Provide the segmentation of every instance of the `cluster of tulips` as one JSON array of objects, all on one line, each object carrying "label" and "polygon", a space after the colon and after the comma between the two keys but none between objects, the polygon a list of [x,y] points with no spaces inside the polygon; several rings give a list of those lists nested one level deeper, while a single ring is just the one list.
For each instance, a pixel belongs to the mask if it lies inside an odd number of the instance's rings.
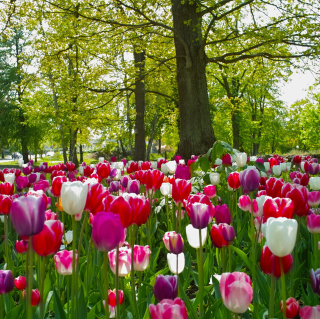
[{"label": "cluster of tulips", "polygon": [[43,163],[36,167],[32,161],[17,169],[0,170],[0,212],[3,224],[2,263],[0,273],[0,318],[151,318],[155,319],[216,318],[294,318],[311,319],[320,318],[320,267],[319,263],[320,217],[317,210],[320,203],[320,188],[319,165],[315,158],[295,156],[290,163],[277,154],[265,161],[260,158],[248,158],[246,154],[233,150],[224,142],[220,157],[210,163],[207,156],[194,156],[186,162],[178,155],[171,162],[161,158],[156,162],[106,161],[101,157],[96,165],[83,163],[77,170],[75,164],[69,162],[52,166]]}]

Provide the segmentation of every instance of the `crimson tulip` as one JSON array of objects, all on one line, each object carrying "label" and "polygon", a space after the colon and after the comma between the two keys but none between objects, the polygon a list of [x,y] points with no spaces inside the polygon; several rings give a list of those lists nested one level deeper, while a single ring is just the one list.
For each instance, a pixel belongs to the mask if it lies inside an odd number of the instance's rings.
[{"label": "crimson tulip", "polygon": [[44,222],[44,226],[41,232],[37,235],[33,236],[32,241],[33,248],[36,253],[41,256],[46,256],[51,255],[57,252],[60,249],[64,229],[64,225],[58,220],[49,220]]},{"label": "crimson tulip", "polygon": [[152,189],[154,191],[158,189],[160,189],[162,182],[163,184],[164,174],[158,170],[147,170],[146,172],[145,170],[144,181],[147,190],[151,190]]},{"label": "crimson tulip", "polygon": [[73,172],[74,171],[76,166],[73,162],[69,161],[66,162],[66,167],[69,172]]},{"label": "crimson tulip", "polygon": [[228,186],[234,190],[236,190],[241,186],[240,181],[240,177],[238,172],[233,172],[229,174],[228,179]]},{"label": "crimson tulip", "polygon": [[53,178],[51,189],[51,193],[56,197],[60,197],[61,193],[62,184],[65,182],[67,182],[67,178],[64,176],[58,176]]},{"label": "crimson tulip", "polygon": [[132,219],[131,223],[140,226],[146,222],[151,211],[150,201],[143,196],[128,196],[127,199],[131,207],[132,211]]},{"label": "crimson tulip", "polygon": [[16,241],[15,248],[18,253],[24,253],[28,250],[27,249],[28,242],[24,240],[20,240],[22,241]]},{"label": "crimson tulip", "polygon": [[[40,293],[38,289],[34,289],[33,291],[32,289],[32,297],[31,302],[32,306],[37,306],[39,304],[40,300]],[[24,289],[23,294],[23,298],[25,298],[26,292]]]},{"label": "crimson tulip", "polygon": [[224,247],[229,245],[229,242],[224,239],[222,232],[225,224],[220,224],[218,225],[214,224],[211,229],[211,235],[212,241],[215,247],[220,248]]},{"label": "crimson tulip", "polygon": [[249,211],[251,208],[251,201],[249,196],[247,195],[241,195],[239,198],[238,206],[241,210],[245,211]]},{"label": "crimson tulip", "polygon": [[222,162],[222,165],[227,166],[232,166],[232,164],[231,155],[227,153],[228,154],[223,155],[222,160],[221,158]]},{"label": "crimson tulip", "polygon": [[175,179],[172,186],[172,197],[176,204],[180,203],[184,203],[183,202],[185,199],[186,201],[191,191],[192,185],[191,187],[191,182],[184,179]]},{"label": "crimson tulip", "polygon": [[20,276],[14,279],[14,283],[15,287],[19,290],[24,290],[26,287],[26,278],[24,276]]},{"label": "crimson tulip", "polygon": [[98,184],[89,184],[88,187],[88,191],[87,198],[85,206],[85,210],[93,214],[94,215],[98,213],[99,212],[104,210],[104,205],[103,200],[109,195],[109,191],[101,184],[97,183]]},{"label": "crimson tulip", "polygon": [[208,185],[204,187],[204,194],[210,199],[214,198],[216,195],[216,189],[214,185]]},{"label": "crimson tulip", "polygon": [[127,228],[132,222],[132,209],[128,201],[127,201],[121,196],[119,196],[112,201],[108,209],[108,212],[111,212],[115,214],[119,214],[121,222],[124,228]]},{"label": "crimson tulip", "polygon": [[292,218],[294,211],[294,204],[292,200],[288,198],[267,198],[263,204],[263,208],[264,222],[270,217],[272,217],[276,218],[281,217]]},{"label": "crimson tulip", "polygon": [[225,223],[230,225],[231,223],[231,215],[229,209],[226,204],[224,204],[220,206],[218,204],[215,208],[215,219],[217,224]]},{"label": "crimson tulip", "polygon": [[275,198],[278,197],[282,197],[281,194],[281,190],[284,183],[283,179],[281,178],[278,179],[274,177],[270,177],[266,182],[265,186],[266,194],[271,197]]},{"label": "crimson tulip", "polygon": [[[275,255],[270,251],[269,247],[265,245],[262,250],[260,262],[260,264],[262,271],[269,275],[272,275],[278,278],[281,276],[280,259],[281,258]],[[284,273],[287,273],[290,269],[293,261],[292,254],[282,257],[283,267]]]},{"label": "crimson tulip", "polygon": [[98,163],[96,166],[97,175],[102,179],[106,179],[109,175],[111,170],[110,165],[109,163]]},{"label": "crimson tulip", "polygon": [[9,214],[10,212],[13,200],[12,196],[8,195],[0,195],[0,214]]},{"label": "crimson tulip", "polygon": [[1,183],[0,186],[0,194],[5,195],[13,195],[14,191],[14,185],[13,183],[5,182],[6,183]]}]

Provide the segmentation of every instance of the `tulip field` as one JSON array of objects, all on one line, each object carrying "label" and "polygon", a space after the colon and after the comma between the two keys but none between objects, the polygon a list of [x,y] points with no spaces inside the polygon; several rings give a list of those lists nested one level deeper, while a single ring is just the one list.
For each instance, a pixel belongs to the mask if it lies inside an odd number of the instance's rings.
[{"label": "tulip field", "polygon": [[276,154],[267,159],[251,157],[234,149],[227,143],[219,141],[204,155],[183,160],[179,155],[170,161],[163,158],[155,162],[137,162],[113,159],[109,162],[102,157],[96,165],[83,163],[78,168],[71,162],[48,166],[46,162],[36,166],[32,161],[22,164],[21,168],[6,168],[0,171],[0,205],[2,241],[0,248],[0,319],[32,318],[87,319],[103,318],[174,319],[291,318],[314,319],[320,318],[320,216],[318,209],[320,202],[320,169],[317,159],[310,156],[294,156],[291,161]]}]

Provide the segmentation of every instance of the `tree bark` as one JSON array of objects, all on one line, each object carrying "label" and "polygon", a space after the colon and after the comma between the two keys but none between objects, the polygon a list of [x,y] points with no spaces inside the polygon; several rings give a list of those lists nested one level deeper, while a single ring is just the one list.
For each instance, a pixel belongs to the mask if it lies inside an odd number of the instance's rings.
[{"label": "tree bark", "polygon": [[189,158],[193,155],[205,154],[213,144],[215,140],[210,113],[206,75],[206,56],[202,44],[201,19],[197,13],[198,6],[197,1],[185,0],[172,0],[173,25],[175,30],[175,38],[174,40],[176,52],[177,72],[177,79],[179,98],[180,124],[180,140],[177,153],[185,159]]},{"label": "tree bark", "polygon": [[153,140],[156,132],[157,118],[157,112],[155,112],[154,117],[152,123],[152,125],[148,142],[147,150],[147,154],[146,158],[149,162],[150,158],[150,155],[152,147]]},{"label": "tree bark", "polygon": [[77,158],[76,145],[77,139],[77,135],[78,129],[72,130],[71,128],[70,130],[70,146],[69,157],[69,161],[72,161],[78,168],[79,163]]},{"label": "tree bark", "polygon": [[84,162],[83,157],[83,147],[81,143],[79,148],[80,158],[80,163],[83,163]]},{"label": "tree bark", "polygon": [[135,133],[135,141],[134,160],[137,161],[141,160],[144,161],[146,153],[145,130],[144,116],[145,114],[145,86],[144,82],[145,72],[145,51],[139,52],[134,51],[134,58],[135,64],[137,71],[137,76],[135,88],[135,102],[136,110]]}]

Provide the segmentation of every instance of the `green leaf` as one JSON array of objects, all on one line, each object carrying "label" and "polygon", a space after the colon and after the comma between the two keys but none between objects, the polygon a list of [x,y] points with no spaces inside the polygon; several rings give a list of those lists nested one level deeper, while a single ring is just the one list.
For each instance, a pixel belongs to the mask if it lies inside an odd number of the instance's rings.
[{"label": "green leaf", "polygon": [[212,148],[210,148],[207,153],[207,157],[209,161],[210,161],[212,150]]},{"label": "green leaf", "polygon": [[264,164],[263,164],[259,162],[254,162],[254,166],[258,169],[263,172],[265,172],[265,168]]},{"label": "green leaf", "polygon": [[210,164],[208,158],[204,156],[202,156],[201,158],[200,156],[199,163],[202,171],[207,172],[209,170],[210,166]]},{"label": "green leaf", "polygon": [[18,319],[22,318],[25,311],[24,312],[23,304],[21,304],[19,305],[14,308],[9,312],[7,314],[5,318],[6,319]]},{"label": "green leaf", "polygon": [[82,284],[81,286],[79,296],[79,318],[82,319],[87,319],[87,307],[84,295],[84,289]]},{"label": "green leaf", "polygon": [[191,314],[191,318],[196,319],[198,318],[189,298],[186,294],[182,286],[181,287],[181,283],[179,280],[179,291],[182,297],[182,300],[184,300],[186,307],[189,313],[190,316]]},{"label": "green leaf", "polygon": [[55,319],[66,319],[66,315],[63,309],[63,307],[61,303],[61,301],[56,291],[56,289],[53,290],[54,298],[54,303]]},{"label": "green leaf", "polygon": [[211,157],[212,164],[214,164],[217,158],[219,158],[223,155],[223,151],[224,151],[223,147],[221,143],[221,141],[216,141],[213,146],[212,148],[212,152]]},{"label": "green leaf", "polygon": [[207,175],[204,175],[203,179],[204,183],[209,184],[211,184],[210,178],[210,174],[205,174]]}]

